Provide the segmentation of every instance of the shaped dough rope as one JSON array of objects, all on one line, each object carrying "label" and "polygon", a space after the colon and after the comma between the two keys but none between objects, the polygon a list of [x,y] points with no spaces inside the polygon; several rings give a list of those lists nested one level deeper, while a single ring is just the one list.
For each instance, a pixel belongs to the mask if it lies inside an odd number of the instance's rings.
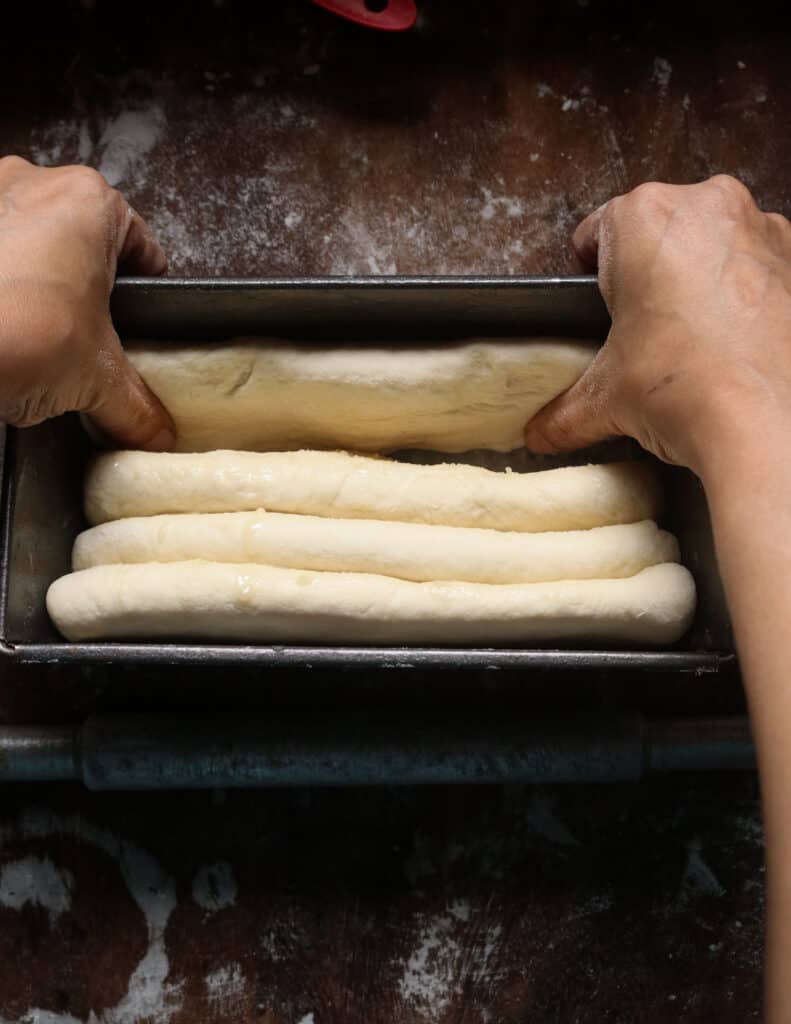
[{"label": "shaped dough rope", "polygon": [[51,585],[47,598],[48,611],[59,630],[70,640],[180,638],[184,639],[274,643],[467,644],[499,645],[575,641],[668,645],[678,639],[690,624],[695,604],[695,586],[687,569],[675,563],[652,566],[627,579],[499,585],[450,582],[415,583],[373,575],[302,571],[264,566],[190,561],[159,564],[99,566],[63,577]]},{"label": "shaped dough rope", "polygon": [[339,518],[388,520],[525,532],[576,530],[657,518],[658,484],[655,468],[648,462],[638,461],[571,467],[528,473],[505,473],[459,464],[418,465],[336,452],[263,453],[220,451],[197,454],[152,453],[128,451],[102,454],[91,465],[86,478],[85,511],[90,524],[128,517],[175,513],[253,511],[258,509]]},{"label": "shaped dough rope", "polygon": [[169,515],[125,519],[99,525],[77,536],[73,553],[73,570],[80,570],[103,564],[188,561],[194,559],[230,563],[252,563],[320,571],[370,573],[414,581],[455,580],[484,583],[525,583],[567,579],[613,578],[631,576],[649,565],[679,560],[676,539],[650,521],[560,533],[533,534],[369,520],[334,520],[312,516],[259,512],[234,513]]}]

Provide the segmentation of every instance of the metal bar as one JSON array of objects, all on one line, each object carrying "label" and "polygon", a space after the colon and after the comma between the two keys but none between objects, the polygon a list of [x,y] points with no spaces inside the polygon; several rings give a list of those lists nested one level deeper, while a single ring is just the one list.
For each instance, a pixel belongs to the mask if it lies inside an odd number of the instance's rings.
[{"label": "metal bar", "polygon": [[563,277],[433,276],[415,277],[355,277],[187,279],[123,278],[117,281],[111,297],[112,318],[121,336],[148,336],[210,336],[228,337],[239,333],[267,331],[299,337],[392,338],[405,332],[414,339],[418,330],[429,338],[468,336],[479,331],[497,334],[555,331],[604,338],[611,322],[594,276]]},{"label": "metal bar", "polygon": [[328,714],[315,717],[233,722],[129,719],[90,719],[84,730],[84,779],[89,788],[174,788],[406,784],[532,782],[629,781],[639,778],[642,762],[641,730],[636,716],[622,715],[590,721],[580,717],[395,714],[387,716]]},{"label": "metal bar", "polygon": [[308,669],[318,667],[397,669],[427,668],[497,670],[501,669],[658,672],[699,674],[731,669],[735,666],[735,655],[721,651],[630,651],[485,648],[350,647],[219,645],[95,642],[84,644],[58,642],[49,644],[20,643],[8,648],[8,654],[22,665],[44,664],[170,666],[187,665],[203,668],[242,667],[263,668],[287,667]]},{"label": "metal bar", "polygon": [[745,718],[687,719],[647,722],[638,714],[598,715],[497,714],[453,715],[405,713],[377,716],[335,714],[255,720],[236,718],[185,721],[181,719],[149,716],[92,717],[77,727],[45,726],[0,728],[0,782],[81,780],[91,790],[230,788],[415,784],[635,782],[648,775],[680,771],[744,771],[753,768],[753,750]]},{"label": "metal bar", "polygon": [[646,748],[649,759],[647,770],[650,774],[697,771],[748,771],[754,769],[754,752],[749,721],[746,717],[726,717],[724,718],[656,720],[648,723]]},{"label": "metal bar", "polygon": [[69,726],[37,726],[31,727],[7,726],[0,728],[0,782],[10,781],[19,782],[65,781],[79,779],[77,742],[80,732]]}]

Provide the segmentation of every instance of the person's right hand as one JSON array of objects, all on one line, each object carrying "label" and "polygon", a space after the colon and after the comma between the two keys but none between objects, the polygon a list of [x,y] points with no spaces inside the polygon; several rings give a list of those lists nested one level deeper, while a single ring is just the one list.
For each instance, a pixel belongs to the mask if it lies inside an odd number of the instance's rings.
[{"label": "person's right hand", "polygon": [[110,319],[109,298],[117,268],[144,275],[159,275],[166,270],[166,258],[149,229],[118,192],[111,188],[98,172],[84,167],[38,168],[17,157],[0,158],[0,422],[25,427],[70,410],[87,413],[102,432],[124,447],[169,449],[176,439],[172,419],[127,360]]},{"label": "person's right hand", "polygon": [[734,438],[751,433],[760,444],[761,423],[776,414],[791,422],[791,226],[783,216],[760,212],[747,189],[733,178],[719,176],[691,187],[649,183],[604,205],[579,225],[572,244],[585,267],[598,270],[600,288],[612,317],[612,328],[605,344],[578,383],[538,413],[526,427],[526,446],[537,452],[566,451],[619,435],[631,436],[663,460],[688,466],[704,477],[709,462]]}]

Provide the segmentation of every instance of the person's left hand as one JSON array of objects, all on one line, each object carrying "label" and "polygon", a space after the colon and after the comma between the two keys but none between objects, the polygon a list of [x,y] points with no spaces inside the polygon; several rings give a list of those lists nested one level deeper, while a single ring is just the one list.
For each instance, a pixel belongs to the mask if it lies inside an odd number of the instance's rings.
[{"label": "person's left hand", "polygon": [[120,445],[158,450],[173,447],[175,430],[169,414],[132,367],[124,353],[110,318],[109,298],[118,267],[140,275],[160,275],[166,271],[166,256],[144,222],[98,172],[85,167],[39,168],[18,157],[0,158],[0,421],[24,428],[71,410],[87,413],[100,430]]}]

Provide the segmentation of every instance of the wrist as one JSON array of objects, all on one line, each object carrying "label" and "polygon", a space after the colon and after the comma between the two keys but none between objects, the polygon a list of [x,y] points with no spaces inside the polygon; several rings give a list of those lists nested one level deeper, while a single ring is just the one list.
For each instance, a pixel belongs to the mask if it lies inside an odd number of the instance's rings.
[{"label": "wrist", "polygon": [[[776,395],[768,396],[764,393],[735,400],[730,394],[724,394],[700,411],[701,430],[694,447],[696,464],[692,467],[700,478],[711,503],[723,498],[749,499],[754,487],[760,490],[786,488],[786,478],[791,489],[791,402],[781,402]],[[787,465],[788,473],[783,471]]]}]

